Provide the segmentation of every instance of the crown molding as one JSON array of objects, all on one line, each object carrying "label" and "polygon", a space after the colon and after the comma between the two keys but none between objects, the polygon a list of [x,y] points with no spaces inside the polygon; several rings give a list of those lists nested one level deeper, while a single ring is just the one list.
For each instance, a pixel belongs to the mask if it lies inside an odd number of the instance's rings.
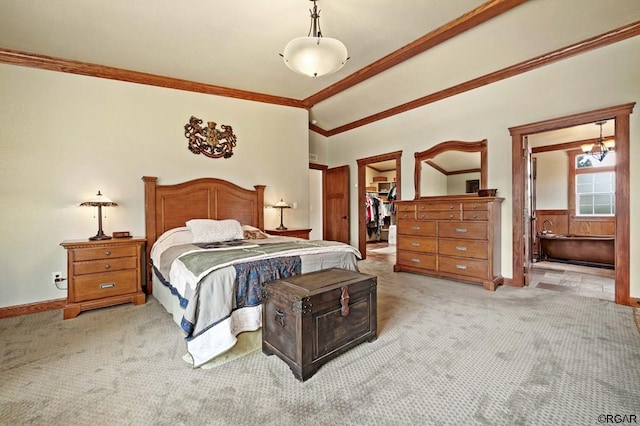
[{"label": "crown molding", "polygon": [[235,89],[146,73],[118,68],[36,54],[14,50],[0,48],[0,63],[22,66],[87,76],[103,78],[160,87],[161,87],[240,99],[252,101],[307,109],[302,101],[294,99]]}]

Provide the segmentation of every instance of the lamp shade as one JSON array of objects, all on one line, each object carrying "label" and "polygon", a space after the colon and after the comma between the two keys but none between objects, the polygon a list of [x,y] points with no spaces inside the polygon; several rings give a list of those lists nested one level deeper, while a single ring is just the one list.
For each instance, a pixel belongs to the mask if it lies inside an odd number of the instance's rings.
[{"label": "lamp shade", "polygon": [[284,202],[282,198],[278,203],[276,203],[274,207],[279,208],[290,208],[290,206],[285,202]]},{"label": "lamp shade", "polygon": [[102,194],[99,190],[95,197],[92,197],[91,199],[80,204],[80,206],[117,206],[118,204]]},{"label": "lamp shade", "polygon": [[290,41],[285,47],[283,54],[284,61],[287,67],[293,71],[300,74],[311,77],[316,77],[333,73],[342,68],[345,64],[348,58],[347,50],[344,44],[340,41],[336,39],[324,37],[300,37]]}]

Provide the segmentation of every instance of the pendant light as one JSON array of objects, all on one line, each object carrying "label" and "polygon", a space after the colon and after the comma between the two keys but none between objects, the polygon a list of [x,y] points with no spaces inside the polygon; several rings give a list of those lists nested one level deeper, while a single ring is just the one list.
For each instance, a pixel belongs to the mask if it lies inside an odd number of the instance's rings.
[{"label": "pendant light", "polygon": [[291,40],[285,47],[282,56],[285,64],[288,68],[297,73],[311,77],[317,77],[334,73],[343,67],[348,59],[347,49],[341,41],[331,38],[323,37],[320,27],[319,16],[319,11],[317,7],[317,0],[309,0],[314,2],[313,8],[309,10],[311,14],[311,23],[309,32],[307,37],[301,37]]}]

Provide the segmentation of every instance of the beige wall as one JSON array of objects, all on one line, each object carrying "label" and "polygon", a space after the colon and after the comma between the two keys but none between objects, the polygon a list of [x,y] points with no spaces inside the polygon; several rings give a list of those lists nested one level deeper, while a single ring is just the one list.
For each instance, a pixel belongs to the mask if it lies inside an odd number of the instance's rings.
[{"label": "beige wall", "polygon": [[[444,140],[488,140],[488,188],[498,188],[498,196],[506,198],[502,206],[502,275],[512,278],[512,204],[511,139],[508,128],[568,115],[626,103],[640,101],[640,84],[637,76],[640,65],[640,36],[627,40],[495,83],[332,137],[329,142],[329,166],[347,164],[351,166],[352,181],[356,180],[356,159],[403,149],[401,186],[403,199],[412,199],[414,194],[413,181],[413,153],[424,150]],[[631,177],[631,218],[640,216],[640,143],[640,105],[636,106],[631,118]],[[631,220],[631,260],[640,257],[640,224]],[[640,297],[640,263],[631,261],[631,297]],[[357,228],[356,215],[351,214],[351,244],[357,244]],[[357,211],[357,193],[351,192],[351,212]],[[606,72],[601,71],[603,63],[607,63]]]},{"label": "beige wall", "polygon": [[[66,271],[66,254],[59,244],[62,240],[86,238],[96,233],[97,221],[91,208],[81,208],[77,205],[100,190],[119,203],[119,207],[108,209],[104,225],[105,232],[127,230],[136,235],[144,235],[143,175],[158,176],[160,183],[173,183],[204,176],[219,177],[249,188],[256,184],[266,184],[265,204],[274,203],[281,197],[290,202],[297,202],[298,208],[287,211],[287,227],[308,227],[308,115],[307,110],[81,76],[0,64],[0,266],[0,307],[23,304],[66,297],[66,292],[56,289],[51,282],[51,272]],[[231,159],[212,159],[189,152],[183,128],[191,115],[231,126],[239,141]],[[277,226],[279,218],[274,209],[265,209],[265,226]]]},{"label": "beige wall", "polygon": [[550,151],[548,152],[538,153],[532,156],[537,159],[536,164],[537,171],[536,178],[536,209],[568,209],[568,185],[569,166],[568,155],[566,151]]}]

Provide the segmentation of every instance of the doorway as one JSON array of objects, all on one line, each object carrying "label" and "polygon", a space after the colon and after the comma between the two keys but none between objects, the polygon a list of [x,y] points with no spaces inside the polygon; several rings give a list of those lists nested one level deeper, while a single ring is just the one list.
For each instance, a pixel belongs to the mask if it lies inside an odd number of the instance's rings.
[{"label": "doorway", "polygon": [[[364,259],[368,257],[391,264],[395,264],[395,214],[392,210],[392,203],[389,198],[391,194],[395,200],[400,200],[401,194],[400,182],[401,170],[401,158],[402,150],[390,153],[369,157],[357,160],[358,168],[358,248]],[[376,202],[376,209],[374,214],[367,207]]]},{"label": "doorway", "polygon": [[[525,137],[531,150],[531,172],[529,185],[531,189],[531,236],[530,241],[531,265],[528,282],[529,286],[611,301],[615,299],[614,241],[615,225],[614,183],[616,153],[614,149],[601,157],[583,153],[582,147],[593,146],[603,140],[614,140],[614,121],[593,123],[529,135]],[[598,137],[599,128],[604,128],[603,136]]]},{"label": "doorway", "polygon": [[512,161],[513,191],[512,195],[513,257],[513,278],[509,284],[520,287],[528,283],[531,266],[531,257],[529,253],[532,217],[531,206],[531,198],[529,190],[531,149],[527,136],[544,132],[607,120],[615,120],[616,153],[615,200],[616,211],[615,220],[615,302],[618,304],[633,305],[630,295],[630,257],[629,253],[630,215],[629,196],[630,162],[629,158],[630,124],[629,117],[633,110],[635,103],[621,105],[515,127],[509,129],[512,139]]}]

